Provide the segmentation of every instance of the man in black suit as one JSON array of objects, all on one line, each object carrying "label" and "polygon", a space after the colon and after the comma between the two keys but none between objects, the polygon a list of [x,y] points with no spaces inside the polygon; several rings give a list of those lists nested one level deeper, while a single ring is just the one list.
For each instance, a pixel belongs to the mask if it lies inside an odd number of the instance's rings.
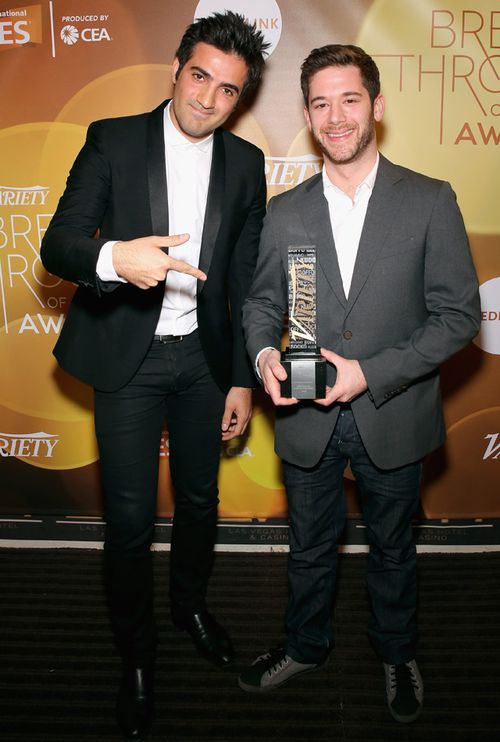
[{"label": "man in black suit", "polygon": [[113,628],[124,665],[117,707],[118,721],[126,739],[139,739],[151,721],[156,636],[153,611],[153,580],[150,548],[153,538],[160,438],[163,420],[167,416],[170,438],[170,469],[177,497],[172,535],[170,590],[172,616],[176,625],[190,633],[199,651],[218,666],[230,663],[234,654],[228,635],[207,610],[205,598],[215,540],[218,496],[217,477],[221,443],[243,433],[250,417],[253,373],[246,354],[241,326],[241,308],[251,282],[265,207],[264,157],[258,148],[220,128],[244,95],[256,87],[263,71],[264,37],[240,15],[229,12],[194,21],[184,34],[172,65],[174,95],[151,113],[94,122],[69,175],[66,189],[44,237],[40,254],[48,271],[79,284],[54,353],[63,369],[95,388],[95,419],[101,462],[106,514],[105,575]]}]

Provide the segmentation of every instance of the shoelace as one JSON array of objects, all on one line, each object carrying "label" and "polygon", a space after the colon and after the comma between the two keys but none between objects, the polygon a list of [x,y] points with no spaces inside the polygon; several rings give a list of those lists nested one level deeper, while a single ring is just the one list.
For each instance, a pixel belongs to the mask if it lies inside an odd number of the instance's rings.
[{"label": "shoelace", "polygon": [[288,660],[284,651],[282,648],[271,648],[265,656],[265,658],[270,660],[273,664],[268,668],[267,672],[270,677],[277,672],[282,669],[288,664]]},{"label": "shoelace", "polygon": [[[405,663],[399,666],[400,668],[405,667],[408,669],[410,676],[410,681],[413,687],[416,689],[418,688],[418,680],[414,670],[410,663]],[[390,674],[389,679],[391,691],[395,690],[397,683],[397,666],[393,663],[390,667]]]}]

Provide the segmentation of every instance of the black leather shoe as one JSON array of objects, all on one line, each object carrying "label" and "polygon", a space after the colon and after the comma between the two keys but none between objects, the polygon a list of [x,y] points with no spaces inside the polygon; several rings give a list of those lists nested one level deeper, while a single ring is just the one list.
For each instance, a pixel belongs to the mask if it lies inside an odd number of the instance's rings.
[{"label": "black leather shoe", "polygon": [[204,610],[193,614],[173,615],[173,621],[176,627],[181,630],[185,630],[190,634],[199,653],[214,664],[220,667],[226,666],[232,663],[234,659],[234,650],[230,638],[225,630],[208,611]]},{"label": "black leather shoe", "polygon": [[123,735],[124,742],[142,742],[151,726],[153,714],[153,672],[152,668],[125,667],[118,693],[116,711],[118,725]]}]

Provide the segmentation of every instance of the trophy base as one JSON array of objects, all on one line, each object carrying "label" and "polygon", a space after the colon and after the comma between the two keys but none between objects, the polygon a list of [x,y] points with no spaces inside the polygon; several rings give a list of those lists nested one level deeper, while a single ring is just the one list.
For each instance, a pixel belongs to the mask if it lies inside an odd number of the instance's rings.
[{"label": "trophy base", "polygon": [[309,351],[305,350],[291,350],[287,348],[281,355],[281,362],[287,373],[287,379],[281,383],[281,395],[287,398],[294,397],[298,399],[323,399],[326,395],[326,361],[320,354],[318,349]]}]

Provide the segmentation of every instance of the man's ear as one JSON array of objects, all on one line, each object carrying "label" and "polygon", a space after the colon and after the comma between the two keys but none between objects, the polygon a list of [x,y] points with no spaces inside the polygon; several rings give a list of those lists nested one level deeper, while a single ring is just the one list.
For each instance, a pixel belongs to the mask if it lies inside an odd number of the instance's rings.
[{"label": "man's ear", "polygon": [[303,111],[304,117],[308,128],[310,132],[312,131],[311,122],[309,113],[308,108],[307,106],[304,106]]},{"label": "man's ear", "polygon": [[379,94],[375,100],[373,106],[374,118],[376,122],[381,122],[385,109],[385,100],[383,96]]},{"label": "man's ear", "polygon": [[172,81],[174,85],[175,85],[177,78],[177,74],[180,66],[180,62],[176,56],[172,64]]}]

